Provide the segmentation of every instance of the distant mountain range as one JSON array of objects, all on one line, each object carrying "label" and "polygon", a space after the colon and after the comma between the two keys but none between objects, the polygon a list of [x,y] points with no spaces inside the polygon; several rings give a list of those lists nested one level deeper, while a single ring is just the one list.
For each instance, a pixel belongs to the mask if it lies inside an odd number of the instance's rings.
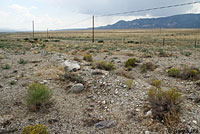
[{"label": "distant mountain range", "polygon": [[6,33],[11,32],[15,32],[17,31],[7,28],[0,28],[0,33]]},{"label": "distant mountain range", "polygon": [[160,28],[200,28],[200,14],[180,14],[182,15],[177,15],[166,17],[154,18],[138,19],[130,21],[127,21],[121,20],[114,24],[100,27],[95,28],[98,29],[143,29]]}]

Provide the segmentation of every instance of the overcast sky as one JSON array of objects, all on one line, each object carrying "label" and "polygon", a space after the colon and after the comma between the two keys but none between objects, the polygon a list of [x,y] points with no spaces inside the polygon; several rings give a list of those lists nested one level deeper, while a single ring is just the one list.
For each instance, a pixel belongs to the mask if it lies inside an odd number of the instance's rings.
[{"label": "overcast sky", "polygon": [[[35,26],[36,30],[55,29],[83,28],[91,27],[91,20],[85,21],[86,22],[76,24],[76,22],[87,19],[93,15],[97,16],[107,14],[120,12],[137,10],[156,7],[172,5],[184,3],[198,1],[196,0],[0,0],[0,28],[7,28],[19,30],[31,30],[32,20],[36,21],[35,22]],[[152,17],[167,16],[179,14],[190,13],[200,13],[200,4],[191,5],[173,8],[136,13],[117,16],[102,17],[96,18],[95,23],[96,26],[100,26],[114,23],[121,19],[126,20],[132,20],[138,18],[145,18]]]}]

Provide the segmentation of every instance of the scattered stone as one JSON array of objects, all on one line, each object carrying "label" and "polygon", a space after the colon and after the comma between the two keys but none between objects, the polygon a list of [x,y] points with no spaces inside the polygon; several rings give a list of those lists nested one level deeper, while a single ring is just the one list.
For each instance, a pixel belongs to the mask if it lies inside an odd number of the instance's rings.
[{"label": "scattered stone", "polygon": [[150,110],[146,113],[146,117],[151,117],[152,115],[152,110]]},{"label": "scattered stone", "polygon": [[136,109],[136,112],[140,112],[140,109]]},{"label": "scattered stone", "polygon": [[1,86],[0,84],[0,88],[3,88],[2,84]]},{"label": "scattered stone", "polygon": [[84,85],[80,83],[78,84],[77,84],[71,87],[71,90],[70,88],[69,92],[76,93],[80,92],[84,90]]},{"label": "scattered stone", "polygon": [[198,80],[197,82],[196,80],[196,85],[200,86],[200,80]]},{"label": "scattered stone", "polygon": [[65,69],[67,71],[76,71],[80,69],[80,65],[78,63],[71,61],[67,60],[63,63],[62,64],[62,65]]},{"label": "scattered stone", "polygon": [[150,134],[150,131],[145,131],[145,134]]},{"label": "scattered stone", "polygon": [[193,123],[197,125],[197,121],[195,120],[193,120]]},{"label": "scattered stone", "polygon": [[95,124],[94,127],[97,129],[101,129],[110,128],[116,126],[116,122],[113,120],[110,120],[106,121],[102,121]]},{"label": "scattered stone", "polygon": [[92,75],[104,75],[104,73],[100,71],[96,71],[92,72]]},{"label": "scattered stone", "polygon": [[0,125],[4,127],[5,129],[6,126],[10,124],[11,120],[13,120],[13,116],[11,115],[3,115],[5,116],[0,116]]}]

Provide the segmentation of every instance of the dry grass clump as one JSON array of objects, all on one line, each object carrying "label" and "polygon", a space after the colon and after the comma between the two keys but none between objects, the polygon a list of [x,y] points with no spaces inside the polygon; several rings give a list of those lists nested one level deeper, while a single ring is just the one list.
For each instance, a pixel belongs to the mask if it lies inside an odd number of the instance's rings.
[{"label": "dry grass clump", "polygon": [[120,76],[123,76],[129,79],[134,79],[134,78],[132,74],[133,73],[128,72],[130,71],[126,71],[122,68],[120,68],[116,70],[116,74]]},{"label": "dry grass clump", "polygon": [[103,70],[110,71],[115,69],[114,63],[105,61],[99,61],[95,63],[94,62],[94,66],[93,64],[94,68],[102,69]]},{"label": "dry grass clump", "polygon": [[64,81],[67,80],[68,80],[72,82],[83,83],[83,78],[76,73],[70,72],[65,71],[65,74],[61,75],[60,76],[60,80]]},{"label": "dry grass clump", "polygon": [[144,73],[148,71],[146,70],[154,71],[157,67],[157,65],[156,65],[151,62],[146,62],[148,63],[144,63],[141,67],[141,72]]},{"label": "dry grass clump", "polygon": [[161,80],[153,79],[150,84],[155,87],[160,88],[162,83],[162,81]]},{"label": "dry grass clump", "polygon": [[88,62],[92,62],[93,60],[92,55],[90,54],[88,54],[84,56],[83,59],[84,60]]},{"label": "dry grass clump", "polygon": [[38,70],[35,75],[37,77],[41,77],[45,79],[59,79],[60,77],[60,75],[64,75],[65,71],[64,72],[64,67],[60,65],[60,66],[57,67],[53,66],[49,66],[45,67],[42,69],[38,69]]},{"label": "dry grass clump", "polygon": [[37,125],[39,124],[32,126],[28,126],[24,127],[21,133],[22,134],[50,134],[50,132],[48,131],[46,126],[44,125]]},{"label": "dry grass clump", "polygon": [[160,88],[152,87],[149,89],[148,96],[148,100],[150,104],[152,110],[152,114],[154,118],[165,124],[169,127],[175,126],[177,122],[178,124],[179,118],[180,107],[181,101],[181,93],[176,89],[172,88],[168,90],[164,90]]}]

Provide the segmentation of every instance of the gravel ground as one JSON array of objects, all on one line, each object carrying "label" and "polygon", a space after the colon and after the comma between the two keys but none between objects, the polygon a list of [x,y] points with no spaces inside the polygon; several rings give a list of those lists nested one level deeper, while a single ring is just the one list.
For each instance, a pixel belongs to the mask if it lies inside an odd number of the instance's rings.
[{"label": "gravel ground", "polygon": [[[145,116],[146,112],[144,108],[148,106],[147,96],[148,98],[148,89],[152,86],[148,83],[154,78],[162,80],[162,86],[168,88],[175,87],[183,94],[184,98],[181,107],[180,122],[177,126],[177,130],[196,130],[200,131],[200,107],[199,103],[195,103],[195,97],[199,95],[200,91],[200,87],[195,84],[195,81],[177,79],[167,76],[167,70],[171,67],[180,67],[184,64],[191,66],[200,67],[200,61],[199,63],[200,53],[194,51],[190,57],[182,56],[176,50],[171,57],[160,57],[155,55],[151,58],[145,58],[141,57],[141,53],[136,50],[118,50],[111,55],[109,55],[105,52],[97,55],[93,57],[95,61],[103,60],[114,61],[117,69],[121,68],[124,69],[123,65],[126,59],[131,58],[123,54],[132,52],[136,58],[140,59],[141,63],[129,72],[134,78],[134,85],[129,89],[126,84],[127,78],[117,75],[116,71],[106,71],[92,68],[88,62],[82,61],[77,63],[82,67],[75,73],[81,76],[88,85],[82,93],[68,93],[70,85],[77,84],[67,81],[60,81],[56,76],[58,72],[56,68],[67,59],[73,60],[74,56],[56,53],[43,54],[43,50],[36,50],[41,52],[36,54],[32,51],[28,51],[25,55],[17,55],[13,53],[8,53],[1,49],[0,50],[0,55],[6,55],[7,57],[0,60],[0,66],[7,64],[9,64],[11,68],[7,70],[0,68],[0,134],[6,133],[19,134],[24,127],[28,125],[41,124],[46,125],[51,134],[125,134],[144,134],[155,133],[159,134],[164,133],[168,133],[166,126],[159,122],[154,120],[150,117]],[[33,82],[39,82],[45,84],[53,91],[53,96],[51,100],[52,104],[48,107],[43,107],[37,112],[33,112],[29,110],[23,98],[26,94],[27,88]],[[140,68],[140,64],[150,61],[158,65],[158,68],[153,71],[149,71],[146,73],[141,73]],[[94,126],[94,124],[103,121],[107,121],[110,120],[116,123],[110,128],[98,130]],[[20,58],[28,61],[29,62],[23,65],[18,63]],[[96,71],[102,73],[99,75],[94,75]],[[15,81],[14,85],[9,84],[11,81]],[[82,55],[78,58],[82,59]],[[39,71],[41,74],[37,75]]]}]

